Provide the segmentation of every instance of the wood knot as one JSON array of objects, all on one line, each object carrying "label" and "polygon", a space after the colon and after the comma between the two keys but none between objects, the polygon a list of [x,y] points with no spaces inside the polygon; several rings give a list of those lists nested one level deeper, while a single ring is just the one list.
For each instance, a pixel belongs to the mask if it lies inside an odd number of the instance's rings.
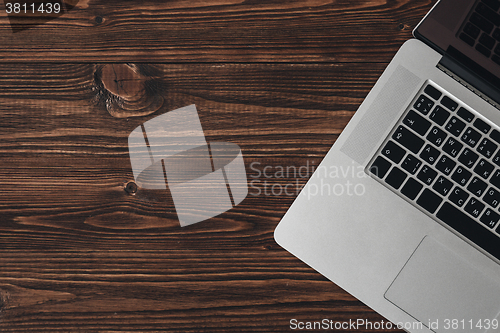
[{"label": "wood knot", "polygon": [[164,86],[160,78],[160,71],[152,66],[145,65],[139,66],[131,64],[107,64],[97,68],[94,76],[95,90],[97,92],[96,101],[105,105],[107,110],[113,117],[122,118],[148,115],[158,110],[163,104],[164,99],[160,94],[164,91]]}]

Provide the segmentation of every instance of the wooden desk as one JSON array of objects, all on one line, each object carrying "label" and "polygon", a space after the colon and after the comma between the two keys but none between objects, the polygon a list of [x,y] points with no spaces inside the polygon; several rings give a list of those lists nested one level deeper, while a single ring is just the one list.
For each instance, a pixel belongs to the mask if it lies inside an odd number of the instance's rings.
[{"label": "wooden desk", "polygon": [[[274,229],[304,183],[332,145],[391,58],[435,1],[427,0],[380,1],[331,1],[313,0],[279,1],[190,0],[129,2],[83,0],[69,13],[35,28],[13,33],[6,15],[0,16],[0,129],[0,331],[5,332],[169,331],[190,332],[290,332],[290,319],[305,321],[331,320],[342,322],[360,318],[379,323],[383,318],[278,246],[273,239]],[[164,191],[139,189],[135,195],[127,192],[124,185],[133,179],[126,138],[133,129],[154,116],[190,104],[196,104],[207,140],[237,143],[243,152],[249,182],[253,181],[247,197],[240,205],[210,220],[183,228],[179,227],[172,201]],[[165,98],[161,108],[148,116],[115,118],[108,111],[95,76],[107,64],[131,63],[156,79],[155,93]],[[290,169],[281,175],[280,167]]]}]

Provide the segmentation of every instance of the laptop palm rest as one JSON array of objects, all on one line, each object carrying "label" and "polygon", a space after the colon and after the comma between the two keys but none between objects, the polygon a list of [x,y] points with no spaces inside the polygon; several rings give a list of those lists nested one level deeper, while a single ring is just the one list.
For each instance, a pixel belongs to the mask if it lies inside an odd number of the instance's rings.
[{"label": "laptop palm rest", "polygon": [[496,332],[500,331],[486,325],[499,316],[500,308],[500,285],[492,278],[483,273],[453,252],[446,248],[430,237],[425,237],[402,269],[385,294],[385,298],[419,321],[428,328],[437,333],[448,332]]}]

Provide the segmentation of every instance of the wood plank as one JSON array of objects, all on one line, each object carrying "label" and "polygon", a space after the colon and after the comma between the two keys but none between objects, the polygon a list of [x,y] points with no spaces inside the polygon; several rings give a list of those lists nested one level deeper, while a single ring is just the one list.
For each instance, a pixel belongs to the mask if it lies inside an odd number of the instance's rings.
[{"label": "wood plank", "polygon": [[301,0],[284,2],[266,1],[211,0],[200,2],[183,0],[159,2],[150,0],[131,5],[120,1],[82,0],[67,14],[31,29],[13,33],[8,19],[2,7],[0,14],[0,59],[5,61],[136,62],[320,62],[387,62],[405,40],[411,37],[411,31],[435,1],[425,0],[384,1],[380,0],[354,1]]}]

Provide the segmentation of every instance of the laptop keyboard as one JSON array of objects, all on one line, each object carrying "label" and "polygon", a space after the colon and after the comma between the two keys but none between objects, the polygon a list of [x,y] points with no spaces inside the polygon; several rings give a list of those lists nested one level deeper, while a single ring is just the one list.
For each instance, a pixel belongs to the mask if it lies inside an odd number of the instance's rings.
[{"label": "laptop keyboard", "polygon": [[432,83],[426,83],[389,135],[369,165],[368,170],[377,180],[435,219],[444,223],[500,260],[500,148],[500,129],[455,98],[440,89]]},{"label": "laptop keyboard", "polygon": [[481,0],[475,7],[467,22],[459,35],[459,38],[474,48],[485,56],[492,59],[496,63],[500,65],[500,0]]}]

